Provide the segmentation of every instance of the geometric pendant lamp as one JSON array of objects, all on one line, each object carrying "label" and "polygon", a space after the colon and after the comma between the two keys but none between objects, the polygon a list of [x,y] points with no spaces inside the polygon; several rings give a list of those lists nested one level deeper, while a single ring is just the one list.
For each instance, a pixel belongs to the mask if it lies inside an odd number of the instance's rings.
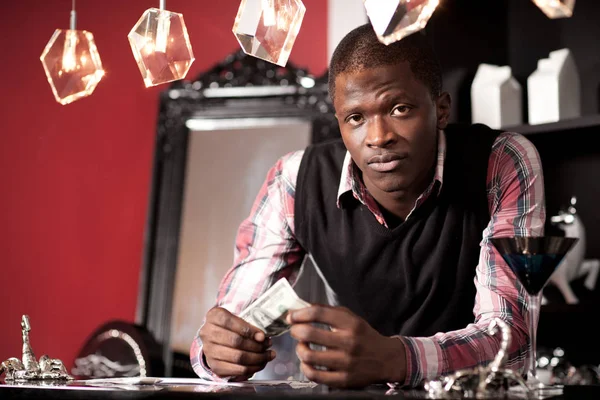
[{"label": "geometric pendant lamp", "polygon": [[283,67],[286,65],[296,38],[299,32],[306,9],[301,0],[242,0],[237,13],[232,30],[240,46],[245,53]]},{"label": "geometric pendant lamp", "polygon": [[91,95],[104,75],[101,60],[92,33],[84,30],[76,30],[76,23],[75,0],[73,0],[70,22],[70,29],[57,29],[47,44],[40,57],[46,76],[56,100],[60,104],[65,105],[84,97]]},{"label": "geometric pendant lamp", "polygon": [[364,6],[372,26],[380,42],[386,45],[388,45],[425,28],[429,20],[439,3],[439,0],[363,0]]},{"label": "geometric pendant lamp", "polygon": [[549,19],[567,18],[571,17],[573,13],[573,9],[575,5],[575,0],[532,0],[544,13]]},{"label": "geometric pendant lamp", "polygon": [[128,39],[135,59],[146,87],[149,87],[185,78],[186,75],[194,61],[194,57],[187,30],[182,14],[165,10],[165,0],[160,0],[160,8],[151,8],[145,11],[128,35]]}]

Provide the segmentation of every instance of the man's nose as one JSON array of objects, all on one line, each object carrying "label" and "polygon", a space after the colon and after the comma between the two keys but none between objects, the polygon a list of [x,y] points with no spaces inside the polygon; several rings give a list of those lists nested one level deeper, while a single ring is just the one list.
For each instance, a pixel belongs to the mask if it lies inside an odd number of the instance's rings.
[{"label": "man's nose", "polygon": [[368,147],[377,148],[383,148],[387,147],[392,144],[395,140],[396,135],[395,134],[389,125],[385,120],[385,118],[378,117],[373,119],[368,126],[368,130],[367,134],[366,143]]}]

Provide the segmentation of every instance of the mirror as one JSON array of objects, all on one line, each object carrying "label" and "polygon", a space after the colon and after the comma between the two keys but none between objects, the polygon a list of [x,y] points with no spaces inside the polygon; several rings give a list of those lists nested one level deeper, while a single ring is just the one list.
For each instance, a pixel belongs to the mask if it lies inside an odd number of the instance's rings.
[{"label": "mirror", "polygon": [[[156,137],[152,187],[146,233],[144,262],[138,302],[138,319],[162,345],[166,376],[181,375],[179,364],[189,364],[189,346],[206,313],[214,304],[219,283],[233,263],[235,239],[239,225],[249,214],[255,198],[269,170],[281,156],[316,142],[340,136],[327,89],[327,74],[318,78],[291,64],[281,67],[247,55],[240,50],[192,81],[178,81],[161,94]],[[260,379],[298,378],[299,369],[295,363],[294,343],[287,334],[273,340],[278,356],[261,374]],[[308,260],[304,262],[302,275],[295,287],[300,296],[309,302],[326,302],[323,285]]]}]

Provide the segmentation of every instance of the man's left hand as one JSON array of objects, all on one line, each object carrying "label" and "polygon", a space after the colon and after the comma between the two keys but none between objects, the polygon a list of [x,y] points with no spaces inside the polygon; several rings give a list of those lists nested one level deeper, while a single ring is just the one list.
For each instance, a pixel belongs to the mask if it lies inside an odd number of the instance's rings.
[{"label": "man's left hand", "polygon": [[[362,387],[375,383],[396,382],[404,381],[406,370],[406,359],[404,345],[400,339],[381,335],[364,320],[345,308],[317,305],[290,312],[287,319],[291,326],[291,336],[299,341],[296,348],[296,352],[301,362],[301,367],[307,379],[333,387],[347,388]],[[331,331],[315,327],[311,323],[329,324]],[[309,343],[327,347],[324,351],[310,349]],[[328,369],[326,370],[316,369],[319,365]]]}]

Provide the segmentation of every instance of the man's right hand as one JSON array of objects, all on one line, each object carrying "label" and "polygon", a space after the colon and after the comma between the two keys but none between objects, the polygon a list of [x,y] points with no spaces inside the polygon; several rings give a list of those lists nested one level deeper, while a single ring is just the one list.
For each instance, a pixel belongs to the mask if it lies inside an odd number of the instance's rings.
[{"label": "man's right hand", "polygon": [[260,329],[250,324],[221,307],[214,307],[207,313],[205,323],[199,333],[203,346],[203,352],[209,368],[219,377],[235,377],[243,380],[247,379],[265,367],[267,363],[275,358],[275,352],[269,349],[271,342]]}]

